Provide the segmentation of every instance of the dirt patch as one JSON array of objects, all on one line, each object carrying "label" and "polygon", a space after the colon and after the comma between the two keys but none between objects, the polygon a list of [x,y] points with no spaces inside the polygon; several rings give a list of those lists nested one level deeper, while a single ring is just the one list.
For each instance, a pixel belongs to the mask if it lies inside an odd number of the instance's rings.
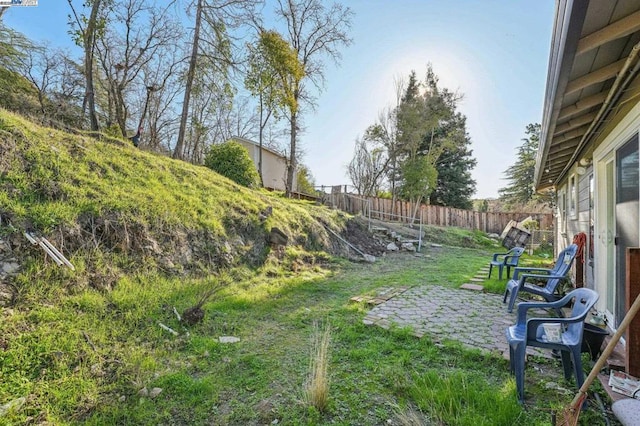
[{"label": "dirt patch", "polygon": [[342,237],[358,249],[367,254],[378,257],[386,253],[386,244],[379,236],[369,231],[368,224],[364,219],[356,217],[346,222],[346,226],[342,234]]}]

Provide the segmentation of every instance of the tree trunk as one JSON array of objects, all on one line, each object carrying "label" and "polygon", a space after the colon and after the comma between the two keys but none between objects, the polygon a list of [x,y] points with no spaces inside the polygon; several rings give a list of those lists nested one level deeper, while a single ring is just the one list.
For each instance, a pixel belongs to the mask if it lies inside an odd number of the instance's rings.
[{"label": "tree trunk", "polygon": [[185,88],[180,125],[177,142],[173,154],[173,158],[178,159],[183,159],[184,155],[184,141],[188,117],[191,91],[193,83],[196,66],[199,47],[199,38],[202,10],[202,4],[203,0],[198,0],[196,13],[194,33],[191,56],[189,66]]},{"label": "tree trunk", "polygon": [[86,98],[90,122],[91,130],[95,132],[99,130],[99,125],[96,112],[93,76],[93,61],[95,40],[96,24],[98,10],[100,6],[101,0],[95,0],[92,6],[90,17],[85,31],[84,38],[85,61],[84,68],[86,83]]},{"label": "tree trunk", "polygon": [[290,147],[290,152],[287,171],[286,194],[289,197],[293,191],[294,175],[296,168],[296,142],[297,136],[297,112],[293,112],[291,116]]},{"label": "tree trunk", "polygon": [[127,133],[126,124],[127,113],[122,88],[120,87],[116,87],[115,92],[115,105],[116,119],[119,127],[124,138],[128,137]]},{"label": "tree trunk", "polygon": [[261,186],[264,187],[263,169],[262,165],[263,161],[263,151],[262,153],[263,145],[263,131],[264,127],[263,122],[263,96],[261,91],[259,95],[260,102],[259,121],[260,119],[259,128],[259,153],[258,166],[258,170],[260,181]]}]

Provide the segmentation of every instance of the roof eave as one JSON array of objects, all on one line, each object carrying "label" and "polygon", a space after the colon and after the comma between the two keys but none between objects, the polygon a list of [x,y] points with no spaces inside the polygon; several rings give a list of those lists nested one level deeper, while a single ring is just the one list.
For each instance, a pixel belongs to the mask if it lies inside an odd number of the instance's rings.
[{"label": "roof eave", "polygon": [[558,182],[542,182],[545,165],[547,161],[556,123],[561,107],[565,89],[568,83],[585,19],[589,0],[559,0],[556,4],[556,10],[554,28],[552,39],[545,96],[539,149],[537,155],[534,176],[535,188],[539,190],[556,185]]}]

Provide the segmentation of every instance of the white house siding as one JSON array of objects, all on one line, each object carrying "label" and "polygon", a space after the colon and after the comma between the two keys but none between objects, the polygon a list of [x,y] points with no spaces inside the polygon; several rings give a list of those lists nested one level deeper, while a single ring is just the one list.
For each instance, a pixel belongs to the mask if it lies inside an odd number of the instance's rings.
[{"label": "white house siding", "polygon": [[[263,184],[266,188],[284,191],[286,190],[287,162],[285,157],[263,146],[262,165]],[[256,143],[247,139],[237,137],[233,139],[247,149],[249,155],[258,171],[259,163],[260,159],[259,155],[260,151],[260,146]],[[297,181],[297,173],[294,173],[294,186],[293,191],[296,191]]]},{"label": "white house siding", "polygon": [[[610,180],[615,178],[615,151],[631,139],[640,129],[640,103],[637,103],[602,140],[598,147],[594,150],[593,157],[595,168],[595,181],[596,185],[595,196],[595,227],[594,231],[595,237],[594,249],[595,259],[595,286],[601,297],[597,306],[598,310],[607,311],[609,316],[613,315],[611,299],[615,297],[615,262],[624,262],[624,259],[614,259],[609,251],[612,247],[615,234],[615,224],[611,217],[612,213],[611,201],[615,199],[612,193],[615,187]],[[640,241],[635,242],[640,246]]]},{"label": "white house siding", "polygon": [[[558,188],[558,196],[556,212],[556,254],[572,243],[575,236],[581,232],[589,236],[590,217],[589,204],[589,178],[592,173],[592,167],[583,167],[579,169],[577,163],[563,182]],[[581,280],[586,286],[593,281],[593,274],[588,280],[587,273],[588,260],[587,255],[587,247],[585,247],[585,261],[582,268],[572,267],[572,277],[574,284],[578,278],[576,272],[582,270],[581,275]],[[573,190],[569,182],[574,181],[575,188]],[[573,203],[574,208],[571,207]]]}]

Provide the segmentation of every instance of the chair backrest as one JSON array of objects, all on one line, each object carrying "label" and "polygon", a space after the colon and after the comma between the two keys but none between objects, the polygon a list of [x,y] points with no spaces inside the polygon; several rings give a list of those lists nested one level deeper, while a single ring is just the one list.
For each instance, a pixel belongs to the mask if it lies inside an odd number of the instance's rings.
[{"label": "chair backrest", "polygon": [[584,319],[598,300],[599,296],[595,291],[587,288],[578,288],[568,293],[565,297],[566,300],[574,299],[572,310],[570,316],[567,318],[574,319],[578,319],[579,321],[569,324],[566,332],[576,335],[581,338]]},{"label": "chair backrest", "polygon": [[560,253],[552,270],[554,275],[566,275],[571,267],[574,260],[577,254],[578,246],[574,244],[571,244]]},{"label": "chair backrest", "polygon": [[507,253],[507,257],[505,257],[505,265],[510,266],[518,266],[519,258],[523,253],[525,249],[521,247],[516,247],[512,249]]},{"label": "chair backrest", "polygon": [[[572,244],[560,253],[553,268],[551,270],[551,275],[561,276],[564,277],[568,272],[575,258],[577,251],[577,245]],[[543,288],[539,290],[547,294],[554,294],[559,284],[560,284],[563,279],[557,278],[547,280]]]}]

